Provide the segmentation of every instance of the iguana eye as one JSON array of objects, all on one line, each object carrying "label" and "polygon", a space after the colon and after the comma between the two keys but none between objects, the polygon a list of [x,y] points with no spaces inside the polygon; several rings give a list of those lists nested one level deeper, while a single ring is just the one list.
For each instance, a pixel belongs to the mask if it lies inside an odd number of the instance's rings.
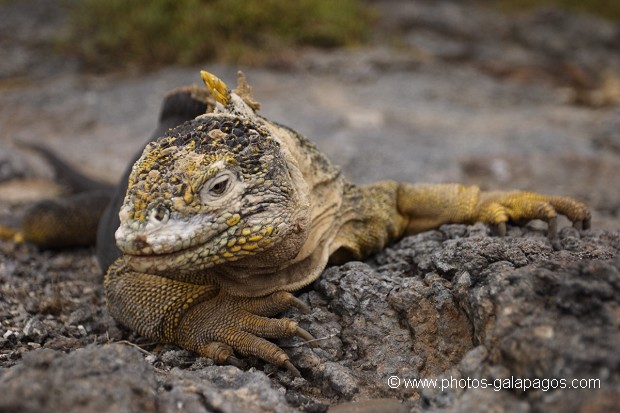
[{"label": "iguana eye", "polygon": [[211,185],[209,189],[209,193],[215,195],[222,195],[226,190],[228,186],[229,182],[229,178],[227,177],[222,177],[222,179],[215,182]]},{"label": "iguana eye", "polygon": [[230,189],[235,178],[233,173],[229,171],[225,171],[206,182],[200,192],[200,196],[203,203],[216,200],[217,199],[228,193]]}]

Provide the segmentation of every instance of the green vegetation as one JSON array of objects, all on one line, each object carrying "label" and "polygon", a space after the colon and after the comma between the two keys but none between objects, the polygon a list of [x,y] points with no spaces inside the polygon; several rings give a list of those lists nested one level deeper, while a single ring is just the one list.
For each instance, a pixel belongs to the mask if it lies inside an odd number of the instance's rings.
[{"label": "green vegetation", "polygon": [[525,10],[553,5],[576,11],[586,12],[601,17],[611,20],[620,20],[620,1],[616,0],[499,0],[495,1],[485,0],[481,0],[485,3],[507,10]]},{"label": "green vegetation", "polygon": [[361,0],[122,0],[84,0],[74,3],[68,35],[61,43],[64,50],[76,54],[93,68],[120,68],[129,66],[150,67],[173,63],[191,64],[208,60],[248,63],[261,63],[296,46],[309,45],[323,47],[347,46],[362,42],[368,32],[373,15]]}]

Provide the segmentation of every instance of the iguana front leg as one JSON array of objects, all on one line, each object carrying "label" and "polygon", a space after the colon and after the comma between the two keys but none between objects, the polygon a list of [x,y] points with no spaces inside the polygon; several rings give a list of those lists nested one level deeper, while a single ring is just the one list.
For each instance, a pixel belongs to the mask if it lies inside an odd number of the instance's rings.
[{"label": "iguana front leg", "polygon": [[555,236],[557,229],[557,215],[565,215],[575,227],[587,229],[590,225],[590,212],[584,204],[569,197],[553,196],[521,191],[501,191],[485,192],[474,186],[465,186],[458,184],[414,184],[383,181],[374,184],[360,187],[351,185],[345,192],[343,205],[342,223],[333,246],[333,253],[329,261],[336,263],[340,263],[352,258],[361,259],[380,250],[388,244],[404,236],[436,228],[443,224],[470,224],[481,222],[497,226],[499,234],[503,236],[506,232],[506,223],[511,222],[520,224],[531,220],[540,219],[548,222],[548,234],[551,238]]},{"label": "iguana front leg", "polygon": [[172,343],[212,359],[217,363],[241,364],[234,356],[235,352],[243,356],[255,356],[280,367],[286,368],[297,376],[301,375],[281,348],[264,338],[285,338],[297,335],[308,342],[315,339],[293,321],[285,318],[277,319],[269,318],[294,306],[304,312],[308,311],[307,306],[288,292],[276,292],[263,297],[238,297],[229,294],[211,280],[205,280],[206,284],[187,283],[160,276],[131,271],[121,257],[109,269],[105,278],[106,296],[108,311],[119,322],[145,336],[158,341]]},{"label": "iguana front leg", "polygon": [[585,204],[568,197],[547,195],[529,192],[515,191],[482,191],[476,186],[465,186],[458,184],[411,184],[403,183],[398,186],[396,207],[399,213],[407,218],[405,234],[411,234],[437,227],[442,224],[449,223],[471,224],[477,222],[496,225],[501,236],[506,235],[506,222],[522,223],[537,219],[548,222],[548,237],[553,238],[557,231],[557,215],[564,215],[578,228],[589,228],[591,215]]}]

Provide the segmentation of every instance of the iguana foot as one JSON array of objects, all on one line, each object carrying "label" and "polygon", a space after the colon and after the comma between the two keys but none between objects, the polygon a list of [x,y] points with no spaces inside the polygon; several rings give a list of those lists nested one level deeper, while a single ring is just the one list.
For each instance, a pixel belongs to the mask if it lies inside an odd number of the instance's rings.
[{"label": "iguana foot", "polygon": [[591,214],[586,205],[569,197],[544,195],[536,193],[515,191],[513,192],[486,192],[481,194],[480,200],[474,213],[474,220],[489,224],[496,225],[500,236],[504,236],[506,232],[506,223],[510,221],[517,222],[526,222],[532,220],[539,219],[548,222],[548,238],[555,238],[557,231],[557,215],[564,215],[572,222],[574,227],[580,229],[586,229],[590,228]]},{"label": "iguana foot", "polygon": [[227,363],[239,366],[241,362],[234,356],[235,352],[243,356],[255,356],[275,365],[288,369],[296,376],[300,376],[299,371],[292,365],[287,354],[280,347],[265,339],[284,338],[297,336],[307,341],[310,346],[315,347],[314,337],[302,328],[294,321],[284,318],[275,319],[271,317],[293,306],[303,312],[309,311],[306,305],[288,292],[276,292],[264,297],[242,297],[234,296],[222,291],[211,300],[193,305],[185,314],[179,323],[176,335],[176,344],[196,352],[202,356],[211,358],[217,363]]}]

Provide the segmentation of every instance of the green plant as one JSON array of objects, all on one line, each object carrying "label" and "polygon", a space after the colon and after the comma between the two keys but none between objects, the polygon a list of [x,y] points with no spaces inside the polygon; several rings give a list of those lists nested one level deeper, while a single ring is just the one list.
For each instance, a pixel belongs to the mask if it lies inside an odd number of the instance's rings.
[{"label": "green plant", "polygon": [[210,60],[218,60],[248,63],[260,62],[293,47],[307,45],[323,47],[346,46],[362,42],[367,34],[372,15],[360,0],[121,0],[84,0],[75,3],[70,20],[70,30],[62,43],[65,50],[75,53],[91,66],[102,68],[123,67],[128,65],[149,66],[174,63],[189,64]]}]

